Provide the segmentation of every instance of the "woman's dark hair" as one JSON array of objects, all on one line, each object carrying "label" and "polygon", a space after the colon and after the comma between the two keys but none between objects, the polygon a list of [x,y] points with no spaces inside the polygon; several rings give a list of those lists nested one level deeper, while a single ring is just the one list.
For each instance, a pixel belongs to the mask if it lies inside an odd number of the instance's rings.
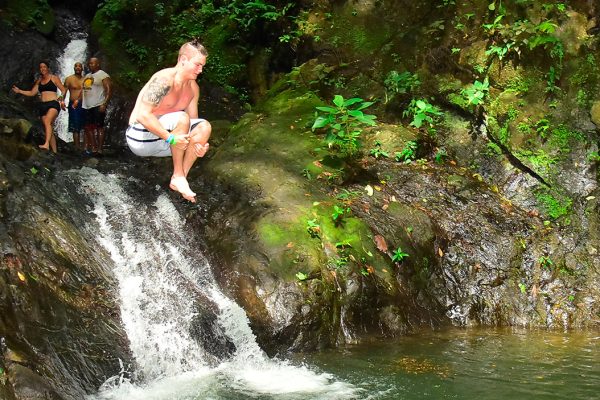
[{"label": "woman's dark hair", "polygon": [[45,64],[48,69],[51,69],[51,67],[50,63],[46,60],[40,60],[39,64],[37,65],[41,64]]}]

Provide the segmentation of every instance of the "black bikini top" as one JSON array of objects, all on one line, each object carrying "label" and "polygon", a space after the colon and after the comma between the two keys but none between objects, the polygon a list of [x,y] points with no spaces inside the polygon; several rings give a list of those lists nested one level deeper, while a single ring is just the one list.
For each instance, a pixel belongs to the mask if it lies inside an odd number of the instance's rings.
[{"label": "black bikini top", "polygon": [[40,82],[38,85],[38,90],[40,93],[43,92],[56,92],[58,88],[57,87],[52,80],[51,78],[46,84],[42,84],[40,80]]}]

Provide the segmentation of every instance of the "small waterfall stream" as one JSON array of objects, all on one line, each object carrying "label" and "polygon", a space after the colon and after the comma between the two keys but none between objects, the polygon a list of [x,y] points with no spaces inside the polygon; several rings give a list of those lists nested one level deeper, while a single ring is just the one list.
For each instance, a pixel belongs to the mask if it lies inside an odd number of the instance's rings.
[{"label": "small waterfall stream", "polygon": [[[204,256],[194,249],[194,240],[168,196],[157,186],[154,204],[142,204],[126,191],[127,180],[116,175],[104,175],[95,170],[85,167],[72,173],[93,200],[94,206],[92,212],[96,215],[98,242],[110,253],[119,285],[122,318],[136,365],[130,367],[132,379],[121,376],[110,378],[91,399],[157,399],[245,399],[250,397],[265,399],[355,399],[360,390],[346,383],[336,381],[332,375],[314,372],[305,366],[294,366],[285,361],[270,359],[259,347],[251,330],[245,311],[222,293],[215,282],[209,265]],[[216,316],[212,324],[198,324],[199,317],[212,314]]]},{"label": "small waterfall stream", "polygon": [[[81,62],[85,69],[86,64],[87,44],[87,40],[85,34],[81,34],[80,37],[71,40],[65,48],[62,55],[58,60],[59,69],[56,73],[64,84],[64,82],[66,77],[74,73],[74,69],[73,69],[75,62]],[[72,132],[68,132],[68,112],[65,110],[59,113],[54,125],[57,136],[65,142],[73,142]],[[68,95],[64,104],[68,105]]]}]

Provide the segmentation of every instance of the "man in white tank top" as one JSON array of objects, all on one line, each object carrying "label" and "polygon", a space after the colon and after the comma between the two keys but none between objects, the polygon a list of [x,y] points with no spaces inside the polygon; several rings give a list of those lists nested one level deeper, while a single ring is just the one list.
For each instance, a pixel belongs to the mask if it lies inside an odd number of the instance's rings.
[{"label": "man in white tank top", "polygon": [[104,136],[104,121],[106,113],[106,109],[112,95],[112,85],[110,77],[107,73],[100,69],[100,63],[97,58],[93,57],[88,60],[89,73],[85,75],[83,82],[83,92],[82,105],[85,110],[85,141],[84,145],[87,152],[92,152],[96,154],[101,154],[103,150]]}]

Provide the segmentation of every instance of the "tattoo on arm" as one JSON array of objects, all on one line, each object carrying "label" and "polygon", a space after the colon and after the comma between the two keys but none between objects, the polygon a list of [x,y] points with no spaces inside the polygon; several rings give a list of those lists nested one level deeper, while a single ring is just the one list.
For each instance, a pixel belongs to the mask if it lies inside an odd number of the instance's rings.
[{"label": "tattoo on arm", "polygon": [[170,86],[167,79],[158,77],[151,80],[143,96],[143,100],[150,103],[155,106],[158,106],[161,101],[166,95],[170,91]]}]

